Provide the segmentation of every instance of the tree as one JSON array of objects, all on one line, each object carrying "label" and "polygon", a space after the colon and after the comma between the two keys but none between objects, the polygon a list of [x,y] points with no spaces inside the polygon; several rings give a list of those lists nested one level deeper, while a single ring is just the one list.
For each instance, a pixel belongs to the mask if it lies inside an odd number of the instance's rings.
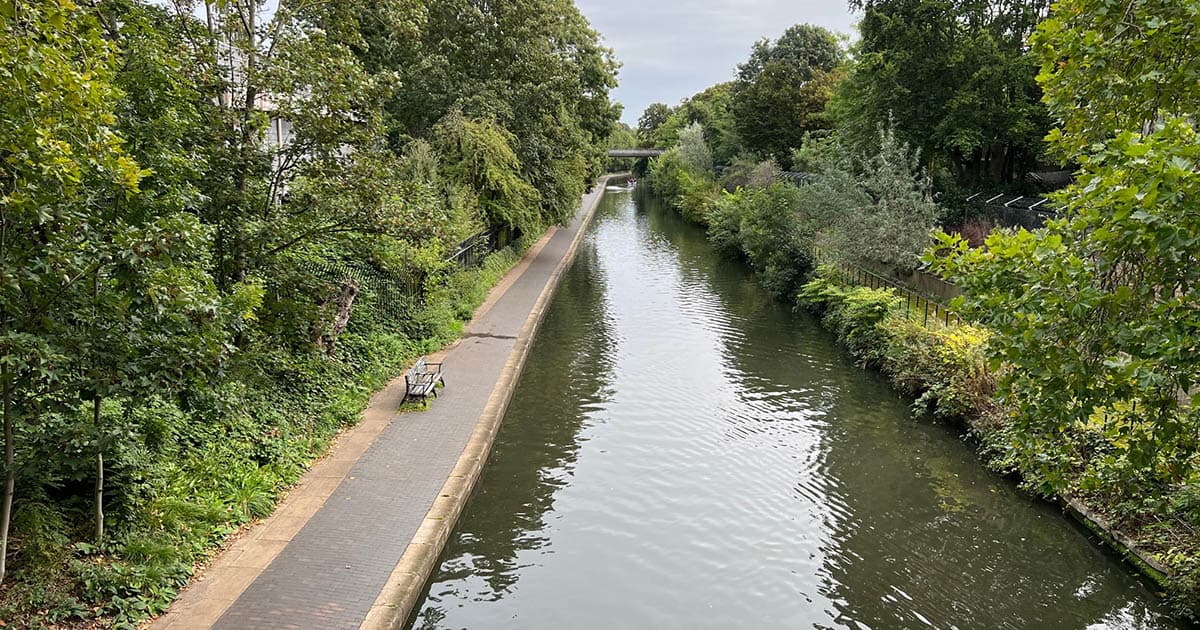
[{"label": "tree", "polygon": [[866,154],[857,154],[843,144],[837,134],[808,138],[801,149],[794,153],[793,162],[813,176],[812,181],[800,187],[799,202],[805,209],[812,241],[828,254],[849,264],[867,266],[883,266],[906,272],[916,268],[940,213],[938,205],[932,200],[932,182],[920,164],[919,152],[897,138],[893,126],[880,126],[877,130],[876,150]]},{"label": "tree", "polygon": [[704,128],[699,122],[691,124],[680,131],[677,146],[681,158],[686,166],[691,172],[708,176],[713,170],[713,156],[705,139]]},{"label": "tree", "polygon": [[1056,8],[1049,19],[1041,23],[1030,41],[1040,69],[1037,79],[1045,93],[1045,102],[1058,124],[1047,139],[1060,158],[1068,161],[1088,151],[1094,143],[1106,142],[1129,130],[1144,136],[1166,130],[1165,120],[1195,115],[1200,96],[1199,66],[1195,52],[1196,22],[1200,9],[1192,3],[1157,0],[1129,4],[1122,12],[1106,11],[1099,3],[1071,0]]},{"label": "tree", "polygon": [[139,217],[113,212],[94,228],[99,239],[85,245],[94,264],[90,278],[83,283],[74,303],[62,305],[65,324],[61,339],[71,358],[65,363],[80,398],[91,406],[91,438],[96,460],[93,498],[96,543],[104,540],[105,452],[129,431],[125,426],[104,426],[100,407],[107,398],[135,402],[155,396],[168,396],[198,380],[216,373],[231,351],[227,316],[231,311],[249,312],[257,303],[256,297],[244,294],[222,299],[208,273],[209,232],[191,214],[170,211],[138,223]]},{"label": "tree", "polygon": [[672,109],[665,104],[656,102],[649,105],[639,118],[637,132],[643,146],[648,146],[664,148],[669,147],[670,143],[660,146],[656,134],[659,129],[668,121],[672,114]]},{"label": "tree", "polygon": [[847,79],[839,85],[829,107],[843,140],[859,151],[874,150],[875,128],[893,118],[901,139],[919,148],[928,161],[945,164],[962,184],[969,186],[1014,181],[1037,164],[1049,124],[1034,77],[1034,63],[1027,55],[1025,41],[1048,8],[1049,0],[987,0],[855,0],[850,7],[863,12],[858,43]]},{"label": "tree", "polygon": [[[19,15],[4,16],[2,56],[6,70],[0,77],[6,97],[0,97],[4,135],[23,150],[9,153],[0,174],[5,190],[0,209],[0,279],[0,318],[4,325],[0,343],[4,404],[6,490],[0,522],[0,577],[15,488],[15,440],[46,413],[71,411],[81,399],[91,404],[95,458],[96,539],[103,538],[104,428],[99,426],[101,400],[107,396],[143,397],[192,376],[191,366],[214,367],[225,350],[221,303],[207,272],[208,231],[178,203],[189,194],[176,188],[169,171],[159,180],[154,171],[139,167],[116,128],[123,95],[116,86],[115,49],[106,42],[96,15],[65,3],[22,3]],[[182,158],[147,152],[151,160],[167,165]],[[143,198],[142,184],[155,191]],[[36,85],[37,98],[28,97]]]},{"label": "tree", "polygon": [[521,164],[512,147],[515,137],[492,119],[467,120],[459,112],[453,112],[434,128],[435,145],[442,157],[446,172],[454,180],[467,183],[478,196],[489,225],[513,228],[521,232],[534,233],[541,225],[538,191],[521,178]]},{"label": "tree", "polygon": [[738,67],[737,82],[752,81],[768,69],[772,64],[781,63],[792,67],[803,80],[808,81],[821,72],[828,72],[842,63],[844,55],[834,34],[825,28],[808,24],[798,24],[790,27],[773,43],[764,38],[754,44],[749,60]]},{"label": "tree", "polygon": [[88,245],[101,239],[92,215],[112,200],[135,192],[144,172],[122,151],[120,138],[115,134],[113,108],[119,92],[112,85],[112,52],[93,17],[67,3],[29,1],[0,12],[0,137],[7,139],[0,151],[0,227],[0,380],[3,402],[5,490],[0,516],[0,580],[5,576],[8,534],[16,482],[15,439],[23,424],[34,423],[45,410],[69,406],[74,379],[62,366],[69,358],[69,329],[59,316],[89,284],[98,266]]},{"label": "tree", "polygon": [[[162,609],[198,558],[235,524],[268,511],[276,493],[353,413],[365,389],[417,349],[448,336],[483,276],[471,272],[440,283],[450,245],[489,225],[534,231],[574,209],[620,111],[608,96],[617,64],[575,7],[565,0],[511,0],[483,5],[465,0],[329,0],[181,0],[177,2],[21,0],[0,4],[0,419],[3,430],[5,491],[0,506],[0,581],[16,557],[21,571],[5,589],[5,620],[23,625],[58,622],[66,610],[86,623],[125,625]],[[10,522],[22,542],[8,554]]]},{"label": "tree", "polygon": [[[282,2],[273,13],[265,13],[262,0],[239,0],[232,2],[201,2],[202,23],[193,18],[198,9],[191,3],[174,4],[172,55],[183,62],[166,61],[173,81],[196,94],[171,101],[160,98],[155,106],[171,108],[176,120],[188,124],[185,135],[204,170],[194,181],[204,202],[197,204],[201,219],[214,228],[213,264],[218,285],[225,292],[260,281],[264,271],[288,250],[352,233],[377,234],[395,233],[404,210],[390,192],[394,189],[392,156],[383,143],[382,101],[396,86],[394,73],[369,73],[355,52],[368,45],[359,31],[347,26],[369,22],[369,16],[389,15],[394,24],[404,24],[404,4],[383,3],[374,13],[353,0],[331,3]],[[148,55],[134,55],[136,63],[145,63]],[[264,13],[270,16],[265,24],[257,22]]]},{"label": "tree", "polygon": [[804,282],[805,274],[811,270],[812,256],[811,241],[808,237],[811,224],[807,207],[800,203],[800,190],[789,182],[778,181],[761,188],[741,188],[732,193],[722,193],[712,208],[708,230],[709,236],[719,250],[728,255],[741,255],[759,275],[763,286],[778,297],[793,297]]},{"label": "tree", "polygon": [[765,39],[756,43],[748,60],[739,66],[732,90],[732,108],[737,130],[747,149],[774,157],[780,164],[789,165],[791,149],[800,147],[806,133],[829,127],[823,114],[844,56],[836,37],[826,29],[806,24],[791,26],[773,45]]},{"label": "tree", "polygon": [[[842,158],[821,168],[818,182],[803,191],[804,203],[809,204],[815,217],[823,205],[845,203],[843,207],[822,213],[829,224],[820,240],[836,256],[853,264],[865,265],[878,264],[906,272],[918,267],[921,252],[928,246],[940,210],[932,198],[932,183],[920,164],[918,153],[896,138],[894,128],[881,126],[878,131],[877,152],[859,156],[854,163]],[[834,144],[834,150],[846,151]],[[845,172],[847,165],[854,170]]]},{"label": "tree", "polygon": [[699,123],[703,126],[706,140],[712,152],[714,164],[728,165],[743,149],[732,109],[733,82],[725,82],[713,86],[685,100],[678,109],[678,114],[686,119],[688,123]]},{"label": "tree", "polygon": [[[705,139],[713,154],[713,161],[717,164],[726,165],[742,151],[742,143],[738,134],[732,110],[732,83],[726,82],[711,87],[684,100],[674,109],[667,108],[660,112],[653,112],[654,116],[664,116],[644,138],[648,138],[647,144],[658,147],[672,147],[678,142],[682,130],[693,123],[699,123],[704,127]],[[652,113],[649,108],[643,117]]]},{"label": "tree", "polygon": [[1193,54],[1200,36],[1194,28],[1200,8],[1183,0],[1157,0],[1124,4],[1119,12],[1100,0],[1060,1],[1032,39],[1047,104],[1058,124],[1049,137],[1060,158],[1080,163],[1075,184],[1055,196],[1064,217],[1035,232],[993,233],[983,249],[971,249],[960,240],[942,234],[939,255],[928,257],[933,267],[965,289],[964,309],[997,332],[990,349],[994,359],[1008,364],[1000,392],[1014,412],[1018,462],[1052,491],[1103,493],[1150,510],[1173,510],[1177,504],[1162,500],[1165,494],[1196,486],[1200,368],[1196,313],[1200,313],[1200,266],[1196,261],[1200,222],[1195,209],[1200,202],[1200,141],[1192,118],[1200,106],[1200,58]]},{"label": "tree", "polygon": [[435,124],[452,111],[460,111],[469,120],[492,119],[516,139],[511,145],[521,165],[522,177],[540,193],[541,214],[549,222],[563,221],[575,208],[589,178],[598,173],[604,158],[600,148],[621,110],[609,98],[617,67],[612,51],[602,46],[598,35],[570,0],[507,0],[487,4],[460,0],[439,0],[425,4],[429,16],[420,38],[420,46],[415,63],[399,61],[391,68],[399,74],[405,89],[396,92],[387,105],[393,137],[429,137]]},{"label": "tree", "polygon": [[[605,143],[606,150],[635,148],[639,146],[639,141],[637,132],[626,124],[621,122],[616,122]],[[609,158],[606,163],[609,171],[624,171],[633,169],[637,160],[633,158]]]}]

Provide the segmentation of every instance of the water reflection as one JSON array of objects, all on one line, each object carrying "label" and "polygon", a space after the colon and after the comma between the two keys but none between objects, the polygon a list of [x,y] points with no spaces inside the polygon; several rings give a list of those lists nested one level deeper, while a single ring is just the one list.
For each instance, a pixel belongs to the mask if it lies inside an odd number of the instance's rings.
[{"label": "water reflection", "polygon": [[741,265],[717,258],[699,230],[649,199],[638,197],[638,209],[624,195],[608,197],[546,319],[482,480],[445,554],[415,624],[422,628],[699,627],[1003,628],[1068,627],[1166,627],[1153,597],[1125,570],[1048,507],[1030,501],[982,469],[971,449],[946,427],[910,419],[906,403],[877,376],[858,370],[814,320],[771,301]]},{"label": "water reflection", "polygon": [[[449,545],[456,553],[447,557],[438,574],[438,581],[455,585],[450,590],[433,588],[428,601],[435,604],[443,594],[488,601],[502,598],[517,579],[523,566],[522,553],[542,549],[548,542],[545,514],[553,510],[556,490],[568,484],[579,448],[579,431],[587,416],[602,407],[608,393],[606,375],[611,372],[610,337],[604,316],[603,289],[607,285],[596,262],[595,247],[581,246],[575,266],[567,273],[535,341],[519,387],[514,393],[509,409],[538,409],[538,414],[509,413],[495,443],[483,477],[470,500]],[[434,628],[442,616],[432,607],[419,625]]]}]

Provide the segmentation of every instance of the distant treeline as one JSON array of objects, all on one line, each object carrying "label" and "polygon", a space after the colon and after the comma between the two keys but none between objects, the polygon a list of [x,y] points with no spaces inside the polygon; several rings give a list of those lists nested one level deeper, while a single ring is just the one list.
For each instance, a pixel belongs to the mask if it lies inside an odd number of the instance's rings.
[{"label": "distant treeline", "polygon": [[1049,0],[1006,2],[854,0],[850,6],[861,13],[858,36],[853,45],[824,28],[804,24],[791,27],[778,39],[758,41],[731,81],[711,87],[673,107],[660,103],[650,105],[639,120],[638,133],[643,146],[670,147],[683,127],[694,122],[702,123],[717,164],[728,164],[738,157],[774,158],[784,170],[802,170],[792,160],[792,150],[800,148],[806,136],[827,134],[837,128],[842,143],[854,152],[865,153],[875,148],[879,126],[894,126],[898,137],[918,151],[939,190],[1004,186],[1016,182],[1046,159],[1043,138],[1052,126],[1036,77],[1036,62],[1025,42],[1049,9]]}]

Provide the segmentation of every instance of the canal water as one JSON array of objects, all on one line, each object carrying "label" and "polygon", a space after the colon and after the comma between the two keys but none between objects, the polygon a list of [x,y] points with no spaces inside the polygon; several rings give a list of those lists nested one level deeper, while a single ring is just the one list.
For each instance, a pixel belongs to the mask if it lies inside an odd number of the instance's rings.
[{"label": "canal water", "polygon": [[698,229],[647,196],[609,192],[548,312],[479,484],[445,550],[412,626],[416,628],[525,629],[590,628],[1173,628],[1156,599],[1131,572],[1056,510],[1022,495],[1007,481],[985,471],[972,448],[952,427],[910,416],[908,402],[876,374],[859,370],[815,319],[773,301],[740,264],[719,258]]}]

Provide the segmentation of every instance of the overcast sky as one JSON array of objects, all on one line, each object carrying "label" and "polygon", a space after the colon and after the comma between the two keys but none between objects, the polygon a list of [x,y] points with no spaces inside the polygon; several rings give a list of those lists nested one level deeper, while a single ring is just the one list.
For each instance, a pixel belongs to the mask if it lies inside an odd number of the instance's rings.
[{"label": "overcast sky", "polygon": [[675,105],[681,100],[712,85],[733,78],[737,65],[747,59],[752,43],[765,36],[775,40],[790,24],[807,22],[850,35],[857,17],[851,15],[844,0],[575,0],[578,6],[615,52],[622,65],[614,99],[624,104],[623,121],[635,126],[637,119],[649,103],[660,102]]}]

